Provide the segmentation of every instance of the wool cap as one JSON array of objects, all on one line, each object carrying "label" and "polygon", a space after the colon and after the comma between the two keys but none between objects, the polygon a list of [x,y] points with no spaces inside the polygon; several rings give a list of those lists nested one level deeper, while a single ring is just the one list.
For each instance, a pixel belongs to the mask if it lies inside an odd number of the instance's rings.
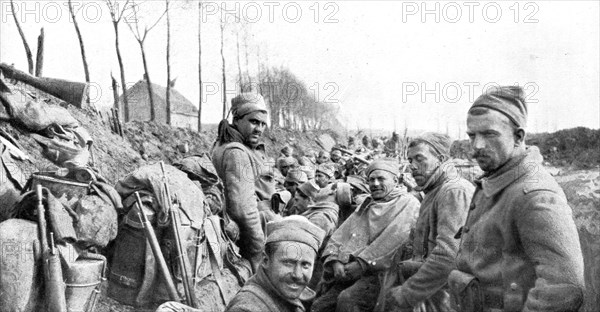
[{"label": "wool cap", "polygon": [[265,113],[263,114],[259,114],[257,117],[261,118],[261,121],[267,122],[267,108],[264,99],[260,94],[252,92],[247,92],[238,95],[231,100],[231,111],[234,117],[240,118],[248,114],[258,111]]},{"label": "wool cap", "polygon": [[483,107],[498,111],[506,116],[519,127],[525,128],[527,123],[527,117],[528,113],[525,99],[524,90],[518,86],[500,86],[486,92],[477,98],[471,107],[470,110],[477,107]]},{"label": "wool cap", "polygon": [[449,157],[450,155],[450,149],[452,141],[448,135],[437,133],[432,132],[428,132],[422,134],[411,141],[410,145],[424,143],[429,145],[439,155],[443,155]]},{"label": "wool cap", "polygon": [[289,216],[276,221],[267,222],[267,236],[266,243],[285,242],[297,242],[306,244],[318,252],[320,246],[326,234],[324,230],[310,222],[306,217],[297,215]]},{"label": "wool cap", "polygon": [[320,190],[320,188],[316,183],[315,181],[311,180],[304,183],[298,187],[298,190],[303,194],[312,199],[314,199]]},{"label": "wool cap", "polygon": [[306,173],[299,169],[292,169],[288,171],[285,181],[288,182],[292,182],[300,184],[302,184],[308,181],[308,177]]},{"label": "wool cap", "polygon": [[287,166],[294,166],[298,164],[297,160],[294,157],[290,156],[288,157],[282,157],[278,158],[277,163],[278,163],[278,167]]},{"label": "wool cap", "polygon": [[321,164],[317,166],[316,171],[316,172],[320,172],[326,175],[330,178],[333,178],[334,176],[335,169],[334,169],[332,164],[330,163],[326,163],[328,164]]},{"label": "wool cap", "polygon": [[367,167],[366,171],[366,175],[368,178],[370,174],[375,170],[383,170],[391,173],[398,177],[400,173],[399,170],[399,164],[397,160],[392,158],[382,158],[374,161]]}]

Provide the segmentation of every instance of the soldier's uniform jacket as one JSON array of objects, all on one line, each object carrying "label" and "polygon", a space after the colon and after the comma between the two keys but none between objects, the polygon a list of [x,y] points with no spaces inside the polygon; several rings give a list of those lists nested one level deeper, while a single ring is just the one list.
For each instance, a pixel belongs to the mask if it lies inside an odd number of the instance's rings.
[{"label": "soldier's uniform jacket", "polygon": [[363,203],[332,235],[323,253],[324,265],[335,260],[346,264],[356,258],[360,259],[361,264],[366,265],[367,272],[376,272],[389,268],[393,254],[399,246],[408,240],[410,231],[414,225],[419,211],[419,201],[404,189],[396,188],[387,196],[380,200],[374,200],[369,196]]},{"label": "soldier's uniform jacket", "polygon": [[228,312],[301,312],[305,311],[304,307],[301,300],[309,300],[315,297],[314,291],[307,287],[302,293],[299,299],[293,300],[288,300],[279,295],[277,289],[273,286],[265,272],[261,267],[256,274],[246,282],[244,286],[236,295],[228,305],[225,311]]},{"label": "soldier's uniform jacket", "polygon": [[259,144],[255,149],[238,142],[231,142],[214,147],[212,157],[216,170],[224,185],[226,205],[225,211],[238,225],[240,229],[240,250],[243,256],[248,259],[259,257],[265,244],[265,239],[258,210],[265,209],[270,209],[270,198],[275,191],[271,168],[268,163],[263,144]]},{"label": "soldier's uniform jacket", "polygon": [[[412,244],[413,248],[413,262],[422,263],[417,272],[407,279],[401,287],[401,292],[404,300],[412,306],[431,297],[438,292],[445,291],[448,275],[455,265],[455,257],[458,250],[459,240],[453,237],[465,222],[474,189],[474,185],[462,178],[451,163],[446,162],[439,167],[422,190],[426,195],[421,203],[420,214],[416,225]],[[449,297],[442,294],[437,298]],[[437,309],[443,311],[443,306]],[[437,305],[434,301],[430,304]]]},{"label": "soldier's uniform jacket", "polygon": [[307,217],[306,218],[310,221],[325,231],[325,237],[324,241],[328,241],[327,240],[337,228],[339,213],[339,208],[337,204],[329,202],[320,202],[315,204],[308,207],[308,210],[300,215]]},{"label": "soldier's uniform jacket", "polygon": [[521,310],[525,307],[524,311],[567,311],[576,310],[581,303],[584,284],[582,254],[579,240],[571,209],[568,205],[563,191],[553,178],[542,166],[542,157],[537,147],[528,147],[522,155],[514,157],[499,169],[478,180],[467,221],[461,232],[462,239],[457,257],[457,268],[476,277],[479,281],[485,306],[508,311]]}]

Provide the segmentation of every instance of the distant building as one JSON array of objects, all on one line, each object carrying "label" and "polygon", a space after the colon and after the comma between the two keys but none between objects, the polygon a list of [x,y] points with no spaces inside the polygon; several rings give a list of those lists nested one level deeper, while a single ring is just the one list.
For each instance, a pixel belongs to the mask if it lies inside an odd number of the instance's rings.
[{"label": "distant building", "polygon": [[[197,131],[198,115],[198,109],[186,98],[176,90],[172,86],[170,91],[171,95],[170,99],[171,105],[171,125],[176,127],[189,128]],[[127,90],[127,94],[129,107],[129,119],[122,118],[122,120],[140,120],[145,121],[150,120],[150,103],[146,79],[142,79]],[[158,122],[166,123],[166,87],[152,83],[152,89],[155,108],[155,121]],[[124,117],[125,111],[123,108],[120,115]],[[122,96],[121,94],[120,101],[122,107]]]}]

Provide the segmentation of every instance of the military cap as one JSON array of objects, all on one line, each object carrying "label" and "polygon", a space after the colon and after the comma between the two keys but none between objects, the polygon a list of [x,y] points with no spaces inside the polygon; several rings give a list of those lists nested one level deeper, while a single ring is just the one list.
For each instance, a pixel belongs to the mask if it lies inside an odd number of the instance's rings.
[{"label": "military cap", "polygon": [[315,181],[311,180],[306,182],[299,186],[297,190],[301,191],[301,193],[312,199],[314,199],[318,192],[319,192],[320,188],[316,183]]},{"label": "military cap", "polygon": [[477,107],[483,107],[497,111],[505,115],[506,116],[519,127],[526,127],[527,121],[527,115],[528,115],[524,92],[522,88],[518,86],[501,86],[503,87],[498,87],[486,92],[477,98],[471,106],[470,110]]},{"label": "military cap", "polygon": [[285,181],[288,182],[294,182],[300,184],[304,183],[308,181],[308,177],[306,173],[304,171],[297,169],[290,169],[287,174]]},{"label": "military cap", "polygon": [[260,116],[265,123],[267,118],[266,114],[268,113],[266,105],[264,99],[260,94],[253,92],[247,92],[238,95],[231,100],[231,111],[234,117],[240,118],[248,114],[258,111],[263,112],[265,116]]},{"label": "military cap", "polygon": [[293,166],[298,164],[297,160],[293,157],[289,156],[290,157],[282,157],[278,158],[277,162],[279,167],[284,166]]},{"label": "military cap", "polygon": [[316,172],[320,172],[326,175],[330,178],[333,178],[334,176],[335,169],[333,167],[331,163],[327,164],[321,164],[317,166],[316,171]]},{"label": "military cap", "polygon": [[366,171],[366,175],[368,178],[370,174],[375,170],[383,170],[391,173],[398,177],[400,173],[399,168],[399,164],[397,160],[396,159],[388,158],[382,158],[374,161],[367,167]]},{"label": "military cap", "polygon": [[315,177],[315,172],[314,165],[304,165],[299,167],[299,169],[305,173],[306,173],[308,180],[314,179]]},{"label": "military cap", "polygon": [[317,252],[326,234],[324,230],[310,222],[306,217],[297,215],[289,216],[276,221],[267,222],[267,236],[266,243],[286,242],[287,241],[303,243],[311,247]]},{"label": "military cap", "polygon": [[443,155],[449,157],[450,155],[450,149],[452,141],[448,135],[437,133],[432,132],[428,132],[420,135],[411,141],[410,146],[416,144],[424,143],[432,147],[435,152],[439,155]]}]

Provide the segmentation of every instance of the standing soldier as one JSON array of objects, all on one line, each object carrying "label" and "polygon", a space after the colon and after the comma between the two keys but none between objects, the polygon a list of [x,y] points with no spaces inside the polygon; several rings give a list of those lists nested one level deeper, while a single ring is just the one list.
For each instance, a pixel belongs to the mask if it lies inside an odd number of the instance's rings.
[{"label": "standing soldier", "polygon": [[480,96],[473,104],[468,112],[467,123],[468,133],[475,157],[484,174],[476,183],[476,188],[466,223],[459,234],[461,241],[457,257],[457,270],[451,272],[449,279],[450,286],[457,299],[461,311],[577,311],[582,302],[584,283],[582,254],[577,231],[569,205],[561,188],[542,165],[542,157],[537,147],[525,145],[527,109],[522,88],[509,86],[497,88]]},{"label": "standing soldier", "polygon": [[403,261],[389,272],[402,275],[401,285],[391,289],[387,294],[387,302],[381,308],[389,311],[394,307],[401,311],[412,311],[417,307],[425,307],[424,311],[452,311],[447,284],[448,275],[453,269],[459,242],[454,236],[465,221],[475,186],[460,176],[450,159],[451,140],[447,135],[432,133],[425,133],[412,141],[408,146],[408,158],[413,176],[417,185],[416,190],[424,192],[425,196],[422,202],[412,241],[413,256],[411,260]]},{"label": "standing soldier", "polygon": [[268,118],[266,106],[261,95],[252,93],[244,93],[232,99],[231,112],[233,116],[233,123],[229,124],[226,119],[219,124],[218,135],[213,152],[213,161],[218,174],[224,185],[226,203],[224,212],[238,225],[240,230],[239,245],[242,256],[250,261],[255,273],[261,260],[265,239],[258,211],[270,210],[270,199],[275,191],[270,170],[265,153],[265,146],[259,141],[266,127]]}]

